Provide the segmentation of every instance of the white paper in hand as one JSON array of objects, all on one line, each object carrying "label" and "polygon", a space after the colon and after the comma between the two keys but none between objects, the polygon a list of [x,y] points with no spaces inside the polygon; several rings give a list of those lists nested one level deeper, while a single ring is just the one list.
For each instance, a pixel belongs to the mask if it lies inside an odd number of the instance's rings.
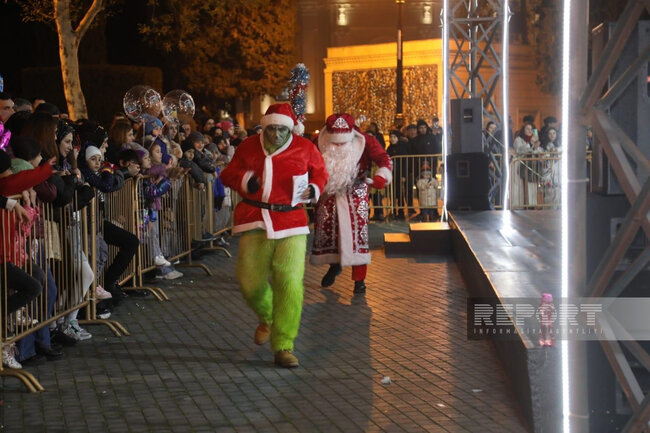
[{"label": "white paper in hand", "polygon": [[304,199],[301,197],[302,195],[308,187],[309,183],[308,173],[307,172],[301,175],[293,176],[293,190],[291,206],[295,206],[300,203],[306,203],[310,201],[310,199]]}]

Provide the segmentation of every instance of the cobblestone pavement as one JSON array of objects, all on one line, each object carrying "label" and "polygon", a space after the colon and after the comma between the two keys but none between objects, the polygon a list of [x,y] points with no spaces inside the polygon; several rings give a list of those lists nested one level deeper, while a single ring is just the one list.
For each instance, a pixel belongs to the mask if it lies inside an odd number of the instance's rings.
[{"label": "cobblestone pavement", "polygon": [[[331,288],[322,289],[319,282],[327,267],[306,266],[304,312],[295,350],[302,367],[289,370],[274,368],[269,348],[254,345],[252,336],[257,321],[241,298],[234,277],[235,258],[229,259],[217,252],[202,259],[216,275],[208,278],[200,269],[181,268],[185,275],[179,282],[163,285],[172,302],[159,302],[152,298],[129,298],[113,315],[133,334],[128,337],[113,337],[105,327],[89,327],[94,338],[65,350],[65,359],[30,368],[47,390],[39,394],[28,394],[15,378],[2,379],[0,415],[5,432],[295,432],[382,432],[522,432],[526,430],[506,385],[504,374],[489,341],[467,341],[465,326],[466,290],[457,267],[452,261],[386,259],[381,249],[375,249],[367,280],[368,295],[353,297],[350,269],[345,269]],[[375,246],[388,225],[371,226]],[[381,383],[386,375],[393,381],[388,386]],[[236,238],[230,250],[236,255]]]}]

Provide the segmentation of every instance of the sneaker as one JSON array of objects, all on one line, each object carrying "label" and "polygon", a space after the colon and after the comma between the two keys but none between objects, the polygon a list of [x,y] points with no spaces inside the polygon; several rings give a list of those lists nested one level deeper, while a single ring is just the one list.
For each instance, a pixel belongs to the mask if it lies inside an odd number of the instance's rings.
[{"label": "sneaker", "polygon": [[92,335],[84,329],[79,326],[78,321],[75,319],[70,321],[68,325],[63,331],[63,333],[70,337],[71,337],[78,341],[86,340],[92,338]]},{"label": "sneaker", "polygon": [[216,242],[217,245],[221,247],[226,247],[230,246],[230,243],[226,241],[223,237],[220,237]]},{"label": "sneaker", "polygon": [[101,285],[97,285],[96,290],[96,295],[98,300],[110,299],[112,298],[112,294],[104,289]]},{"label": "sneaker", "polygon": [[163,275],[163,278],[167,280],[173,280],[179,278],[183,276],[183,273],[180,272],[175,270],[173,270]]},{"label": "sneaker", "polygon": [[50,331],[51,335],[51,340],[66,347],[73,346],[77,341],[76,339],[65,334],[59,327],[55,329]]},{"label": "sneaker", "polygon": [[105,311],[101,313],[98,312],[97,314],[97,318],[105,320],[110,318],[111,316],[111,312],[109,311]]},{"label": "sneaker", "polygon": [[164,258],[165,257],[161,255],[154,257],[154,264],[157,266],[169,266],[172,264]]},{"label": "sneaker", "polygon": [[38,320],[32,319],[30,317],[27,313],[27,311],[23,306],[22,308],[16,311],[16,324],[19,326],[27,327],[25,326],[35,325],[39,323]]},{"label": "sneaker", "polygon": [[4,367],[15,369],[22,369],[22,366],[15,358],[18,352],[16,345],[13,342],[12,344],[3,346],[2,351],[2,363]]}]

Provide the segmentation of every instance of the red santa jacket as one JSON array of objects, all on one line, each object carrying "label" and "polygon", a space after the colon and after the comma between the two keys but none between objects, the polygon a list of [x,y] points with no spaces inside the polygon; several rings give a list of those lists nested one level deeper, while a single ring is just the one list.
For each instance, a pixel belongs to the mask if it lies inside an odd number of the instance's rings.
[{"label": "red santa jacket", "polygon": [[[238,147],[230,163],[220,176],[223,184],[238,191],[242,197],[265,203],[291,205],[295,186],[307,179],[309,184],[314,188],[316,195],[313,201],[317,201],[328,179],[328,175],[320,152],[309,140],[292,134],[288,142],[272,154],[267,154],[262,142],[264,136],[255,134],[243,141]],[[303,208],[284,212],[277,212],[242,202],[235,208],[233,233],[243,232],[255,229],[265,229],[268,239],[279,239],[295,235],[309,233],[307,216]],[[247,187],[248,181],[254,176],[260,180],[261,188],[253,194],[249,193]]]},{"label": "red santa jacket", "polygon": [[379,167],[375,174],[380,176],[386,179],[386,185],[390,184],[392,180],[392,161],[390,157],[375,137],[371,135],[359,131],[365,139],[365,146],[359,162],[359,170],[368,176],[373,162]]}]

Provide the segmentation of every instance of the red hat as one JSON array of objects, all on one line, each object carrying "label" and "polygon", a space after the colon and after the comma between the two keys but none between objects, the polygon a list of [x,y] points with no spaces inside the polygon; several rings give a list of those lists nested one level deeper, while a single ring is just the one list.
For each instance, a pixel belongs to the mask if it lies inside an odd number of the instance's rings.
[{"label": "red hat", "polygon": [[354,130],[355,122],[353,117],[346,113],[336,113],[331,115],[327,118],[325,126],[331,142],[346,142],[351,140],[354,135]]},{"label": "red hat", "polygon": [[269,106],[265,114],[261,119],[260,123],[263,128],[269,125],[280,125],[287,126],[291,131],[296,126],[297,120],[290,105],[286,103],[277,103]]}]

